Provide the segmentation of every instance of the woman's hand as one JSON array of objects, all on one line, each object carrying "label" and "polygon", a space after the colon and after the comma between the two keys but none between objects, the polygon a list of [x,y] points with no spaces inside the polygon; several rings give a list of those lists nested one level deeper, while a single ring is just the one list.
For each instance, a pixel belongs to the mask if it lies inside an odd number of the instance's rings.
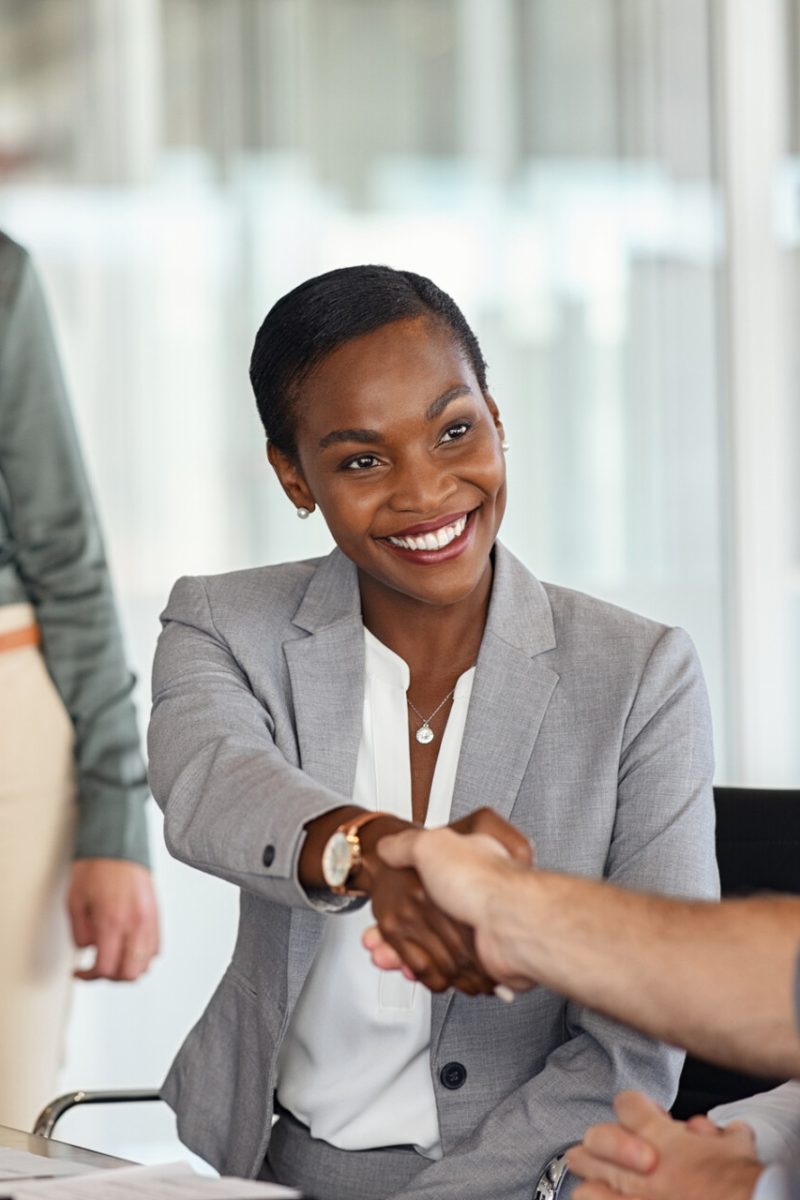
[{"label": "woman's hand", "polygon": [[432,991],[439,992],[452,987],[471,995],[493,993],[494,982],[478,962],[471,929],[438,909],[427,895],[416,870],[410,867],[395,868],[388,865],[377,852],[378,844],[387,831],[381,828],[382,822],[376,821],[365,827],[362,840],[363,866],[354,883],[368,892],[383,940],[391,949],[408,978],[417,979]]},{"label": "woman's hand", "polygon": [[[475,988],[474,966],[466,988],[456,981],[450,984],[470,993],[494,991],[494,981],[480,961],[491,947],[477,948],[472,932],[485,914],[487,893],[504,883],[508,873],[531,865],[533,855],[531,845],[524,836],[492,810],[484,808],[455,822],[447,829],[426,831],[410,829],[380,842],[377,855],[399,875],[410,870],[422,892],[429,911],[432,903],[459,933],[460,953],[468,952],[479,974],[481,987]],[[433,967],[412,937],[402,938],[402,931],[392,928],[393,917],[383,918],[372,901],[378,925],[364,933],[364,943],[376,965],[384,969],[400,969],[410,978],[418,978],[428,986]],[[529,987],[531,982],[514,979],[511,986]]]},{"label": "woman's hand", "polygon": [[[442,914],[427,896],[416,871],[410,868],[394,869],[377,854],[377,845],[382,838],[416,828],[409,822],[390,814],[382,814],[359,829],[362,861],[352,881],[353,888],[367,894],[371,899],[375,916],[384,931],[387,942],[405,965],[406,977],[419,980],[434,992],[454,987],[469,994],[491,993],[494,983],[477,962],[471,931],[467,926]],[[343,806],[309,822],[299,862],[299,878],[306,888],[325,886],[321,868],[321,857],[327,840],[335,830],[365,810]]]},{"label": "woman's hand", "polygon": [[449,828],[460,834],[482,834],[500,844],[513,861],[524,867],[532,867],[534,858],[532,844],[521,832],[490,808],[483,807],[449,824]]}]

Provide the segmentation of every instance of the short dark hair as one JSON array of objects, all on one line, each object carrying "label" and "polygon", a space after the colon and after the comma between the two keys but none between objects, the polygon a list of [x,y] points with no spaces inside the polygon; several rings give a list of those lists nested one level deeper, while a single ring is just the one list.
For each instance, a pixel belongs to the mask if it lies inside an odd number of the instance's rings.
[{"label": "short dark hair", "polygon": [[486,392],[486,365],[477,339],[453,299],[424,276],[379,265],[363,265],[336,269],[305,281],[278,300],[266,316],[256,336],[250,364],[250,377],[260,416],[270,443],[290,457],[296,457],[295,424],[295,403],[299,387],[326,355],[345,343],[395,321],[426,316],[446,324],[469,361],[482,391]]}]

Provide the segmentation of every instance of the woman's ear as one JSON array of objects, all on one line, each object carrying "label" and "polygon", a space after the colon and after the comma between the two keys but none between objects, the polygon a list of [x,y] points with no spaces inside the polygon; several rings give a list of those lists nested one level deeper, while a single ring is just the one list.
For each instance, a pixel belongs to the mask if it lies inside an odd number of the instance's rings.
[{"label": "woman's ear", "polygon": [[505,432],[497,404],[489,393],[485,393],[484,398],[492,418],[500,440],[501,444],[505,443]]},{"label": "woman's ear", "polygon": [[298,509],[303,508],[311,512],[315,510],[315,502],[306,482],[299,464],[270,442],[267,442],[267,457],[284,491],[291,502]]}]

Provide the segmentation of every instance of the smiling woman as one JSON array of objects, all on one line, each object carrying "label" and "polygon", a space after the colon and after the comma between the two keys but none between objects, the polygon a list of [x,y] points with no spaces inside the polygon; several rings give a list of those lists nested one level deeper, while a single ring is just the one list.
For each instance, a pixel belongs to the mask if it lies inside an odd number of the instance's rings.
[{"label": "smiling woman", "polygon": [[[167,842],[174,855],[242,888],[240,932],[233,961],[203,1017],[187,1039],[164,1088],[186,1143],[223,1170],[289,1183],[320,1199],[529,1200],[536,1181],[592,1123],[609,1117],[615,1091],[640,1087],[668,1105],[676,1089],[680,1055],[541,990],[519,997],[510,1009],[499,1000],[466,930],[432,907],[414,871],[390,869],[375,853],[380,838],[413,822],[489,832],[525,863],[533,840],[540,865],[698,897],[715,894],[710,728],[702,674],[687,635],[574,592],[539,582],[496,541],[506,502],[504,432],[477,341],[452,299],[422,276],[375,266],[342,269],[310,280],[277,302],[257,334],[250,371],[272,465],[298,514],[320,510],[337,544],[328,558],[177,582],[169,601],[155,664],[150,749],[152,788],[165,813]],[[361,932],[377,918],[417,980],[378,976],[360,945]],[[508,834],[485,804],[509,818],[518,832]]]}]

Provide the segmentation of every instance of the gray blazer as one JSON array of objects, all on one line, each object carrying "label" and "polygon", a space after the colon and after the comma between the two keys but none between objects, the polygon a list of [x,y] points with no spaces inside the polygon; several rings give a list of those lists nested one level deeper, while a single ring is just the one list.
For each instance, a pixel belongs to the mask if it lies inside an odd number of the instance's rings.
[{"label": "gray blazer", "polygon": [[[297,863],[305,823],[351,797],[362,722],[364,643],[355,567],[337,550],[325,559],[177,581],[166,609],[155,662],[150,747],[151,789],[165,813],[166,844],[176,857],[241,887],[241,916],[233,958],[204,1014],[183,1045],[163,1088],[185,1143],[223,1172],[255,1176],[270,1140],[277,1053],[327,919],[297,880]],[[714,897],[718,886],[713,842],[712,749],[707,697],[696,654],[687,635],[570,590],[540,583],[498,543],[490,608],[478,660],[452,803],[453,819],[489,804],[534,839],[538,865],[679,895]],[[436,1200],[528,1200],[543,1165],[559,1150],[579,1140],[589,1124],[610,1118],[612,1096],[622,1088],[639,1087],[668,1106],[676,1090],[683,1055],[539,988],[511,1004],[448,993],[433,998],[430,1056],[444,1158],[427,1166],[397,1197],[435,1196]],[[456,1091],[443,1086],[439,1072],[453,1062],[466,1067],[466,1081]]]}]

